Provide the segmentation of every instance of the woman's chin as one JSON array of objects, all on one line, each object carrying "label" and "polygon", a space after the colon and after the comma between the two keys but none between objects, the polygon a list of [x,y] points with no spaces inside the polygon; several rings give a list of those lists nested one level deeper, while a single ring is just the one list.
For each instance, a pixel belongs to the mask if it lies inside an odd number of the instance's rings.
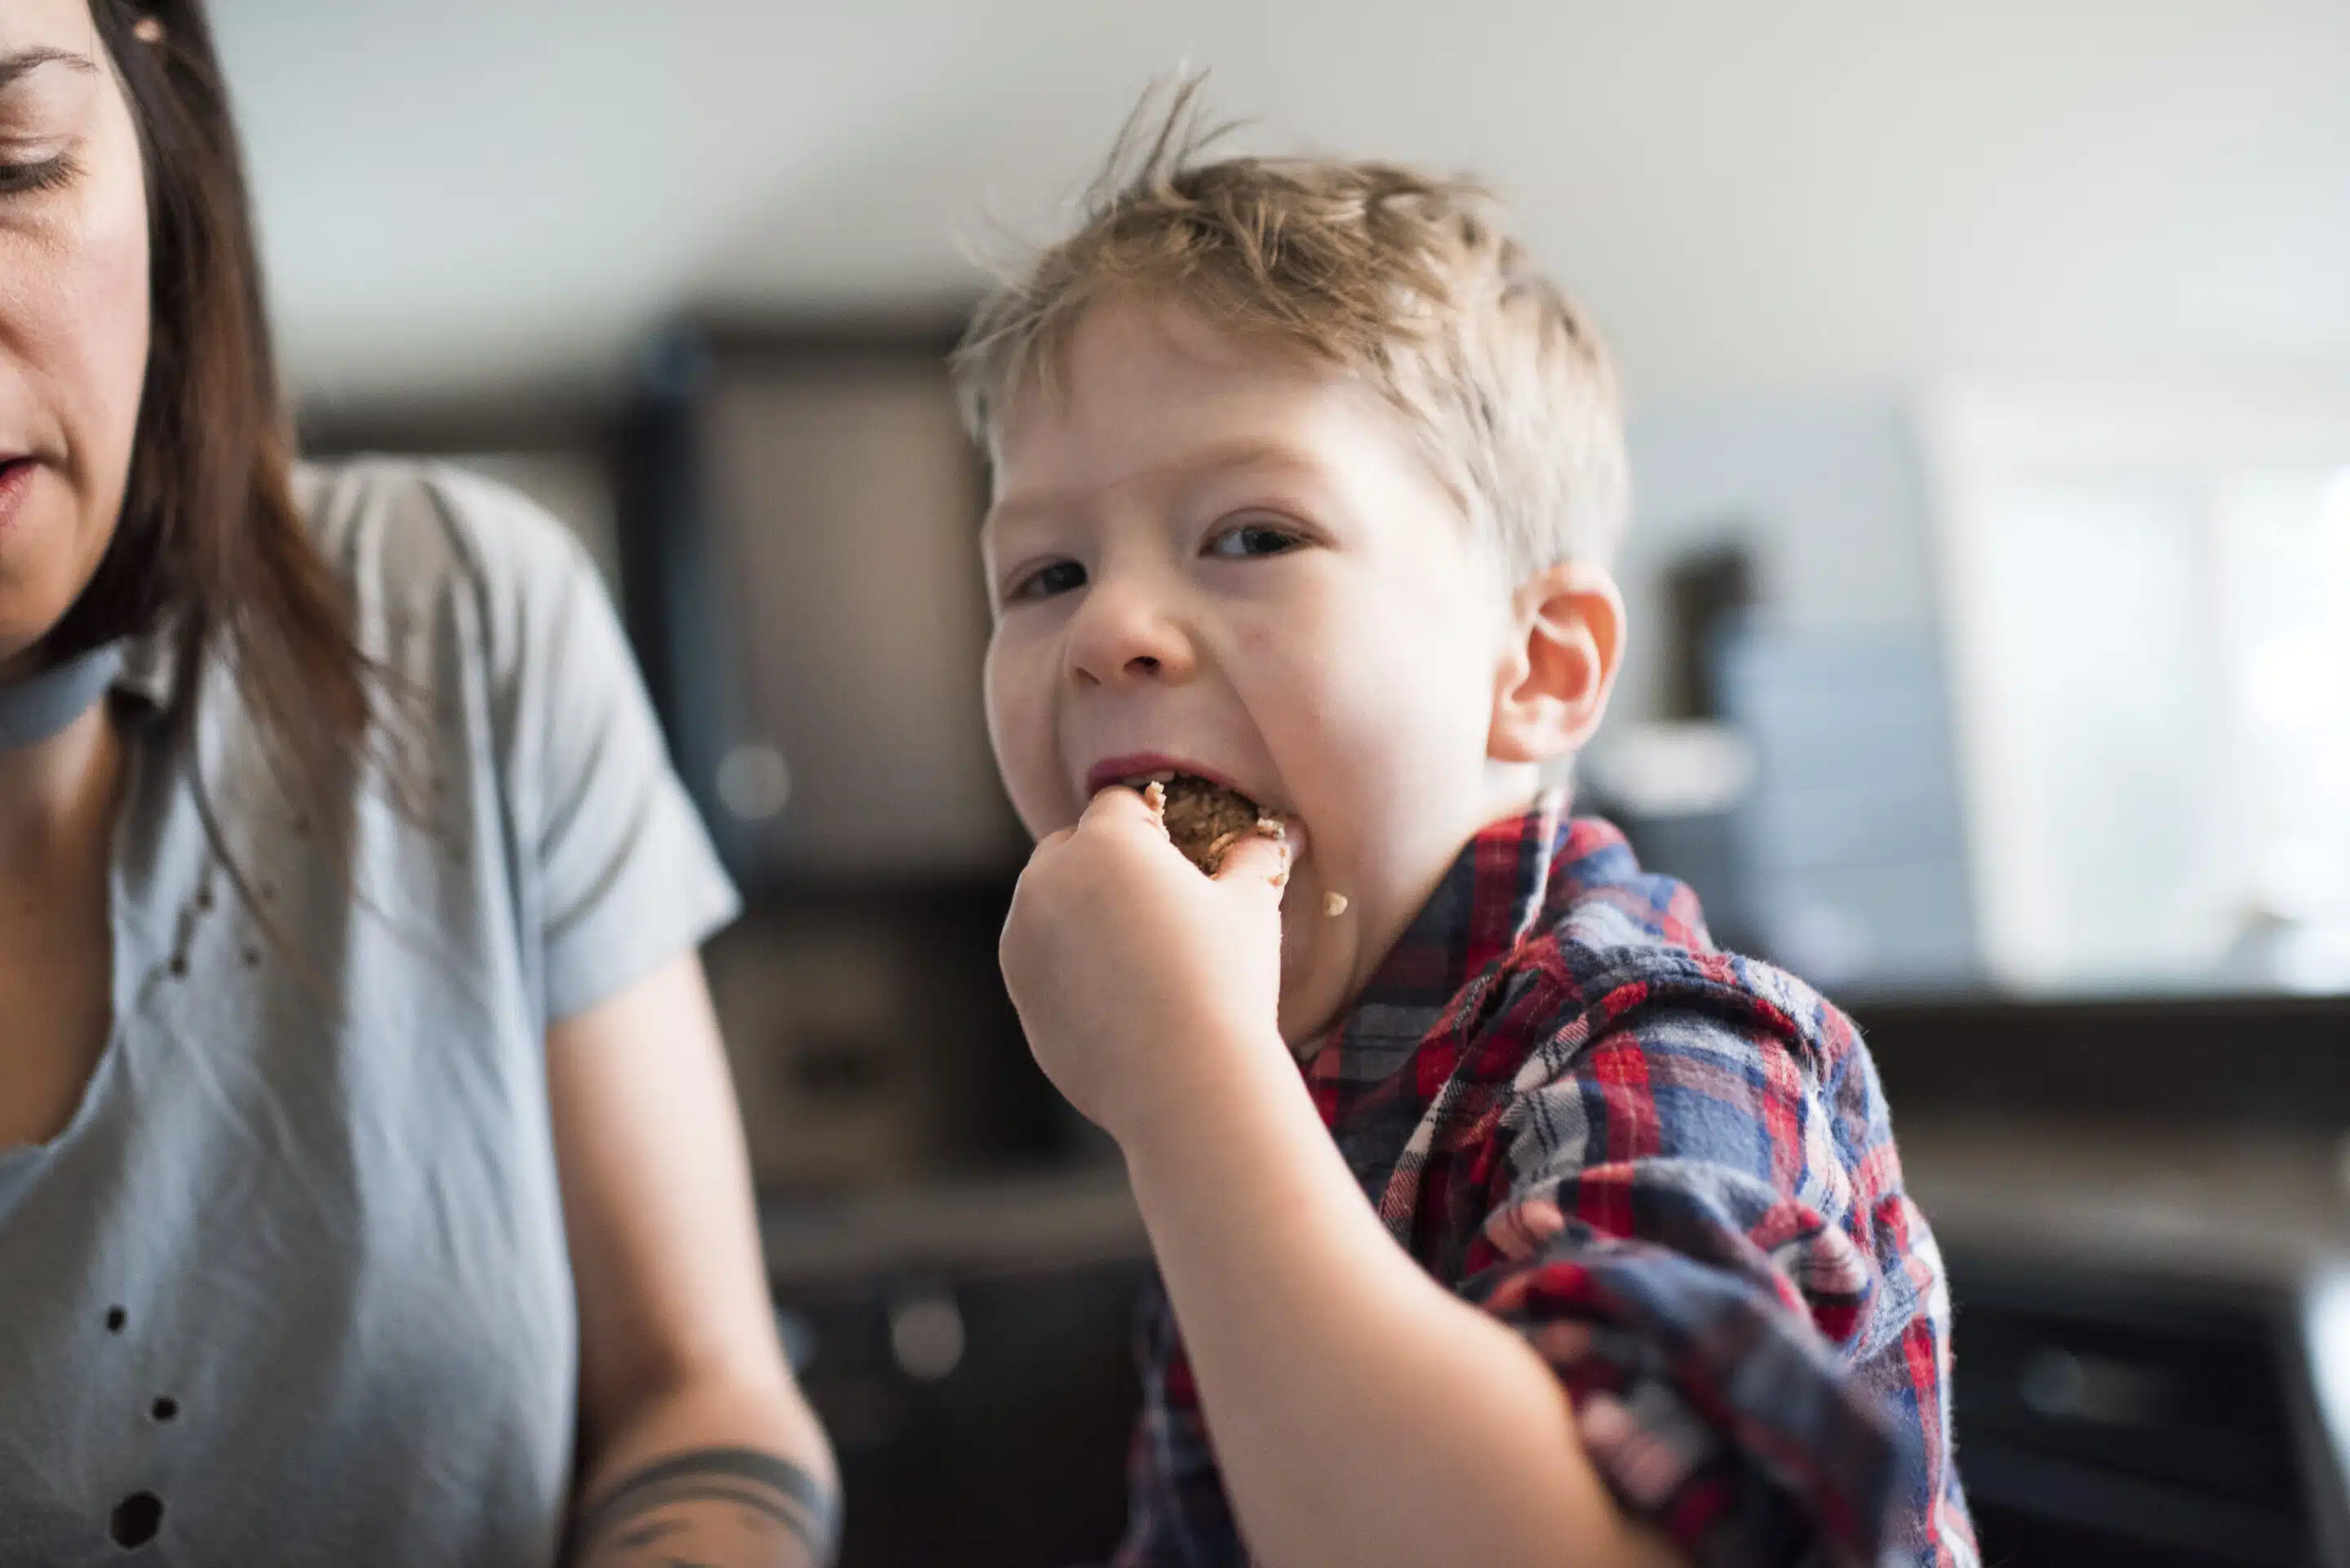
[{"label": "woman's chin", "polygon": [[37,670],[41,658],[40,643],[63,618],[71,599],[29,587],[12,587],[4,570],[0,570],[0,682],[18,679]]},{"label": "woman's chin", "polygon": [[0,597],[0,684],[5,684],[33,672],[36,662],[37,644],[47,630],[47,623],[13,613],[14,607],[4,597]]}]

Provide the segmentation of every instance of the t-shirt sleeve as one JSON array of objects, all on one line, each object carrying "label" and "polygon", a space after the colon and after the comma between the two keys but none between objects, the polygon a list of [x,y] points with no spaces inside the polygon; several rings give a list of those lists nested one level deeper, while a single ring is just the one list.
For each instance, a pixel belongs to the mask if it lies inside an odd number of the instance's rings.
[{"label": "t-shirt sleeve", "polygon": [[519,903],[539,937],[544,1017],[550,1024],[588,1010],[712,935],[737,915],[740,902],[671,763],[641,679],[602,581],[578,541],[532,504],[497,485],[444,470],[435,476],[445,500],[469,518],[488,582],[494,692],[517,858],[528,887]]},{"label": "t-shirt sleeve", "polygon": [[1769,1033],[1693,1011],[1654,1012],[1542,1055],[1508,1121],[1461,1293],[1517,1329],[1567,1389],[1588,1454],[1621,1503],[1673,1538],[1700,1568],[1877,1563],[1929,1515],[1919,1427],[1939,1417],[1947,1309],[1915,1214],[1899,1188],[1881,1100],[1856,1124]]}]

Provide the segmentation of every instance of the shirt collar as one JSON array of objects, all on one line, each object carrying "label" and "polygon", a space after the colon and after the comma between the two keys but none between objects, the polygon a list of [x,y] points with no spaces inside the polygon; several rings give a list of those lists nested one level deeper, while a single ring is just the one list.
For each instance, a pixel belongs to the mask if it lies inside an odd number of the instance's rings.
[{"label": "shirt collar", "polygon": [[41,745],[70,728],[87,714],[110,686],[121,658],[120,645],[110,643],[89,649],[26,675],[0,683],[0,753]]},{"label": "shirt collar", "polygon": [[1544,792],[1526,812],[1489,824],[1466,843],[1430,898],[1376,970],[1361,993],[1307,1058],[1317,1075],[1378,1076],[1421,1038],[1471,979],[1561,915],[1594,854],[1630,853],[1614,829],[1595,818],[1570,818],[1568,790],[1556,788]]}]

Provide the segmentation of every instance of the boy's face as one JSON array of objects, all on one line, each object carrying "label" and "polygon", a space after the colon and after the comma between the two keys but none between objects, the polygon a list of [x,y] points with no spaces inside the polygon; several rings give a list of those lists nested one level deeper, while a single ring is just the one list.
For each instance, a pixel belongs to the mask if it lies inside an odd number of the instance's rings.
[{"label": "boy's face", "polygon": [[1029,389],[1008,410],[983,548],[995,614],[985,673],[988,718],[998,763],[1023,823],[1037,837],[1073,825],[1095,791],[1121,778],[1171,769],[1221,782],[1302,826],[1304,841],[1284,906],[1282,1033],[1295,1044],[1324,1028],[1366,981],[1478,826],[1526,799],[1535,783],[1530,764],[1490,759],[1489,740],[1515,627],[1503,572],[1417,456],[1400,417],[1367,385],[1224,336],[1179,313],[1123,302],[1097,306],[1079,326],[1054,393]]}]

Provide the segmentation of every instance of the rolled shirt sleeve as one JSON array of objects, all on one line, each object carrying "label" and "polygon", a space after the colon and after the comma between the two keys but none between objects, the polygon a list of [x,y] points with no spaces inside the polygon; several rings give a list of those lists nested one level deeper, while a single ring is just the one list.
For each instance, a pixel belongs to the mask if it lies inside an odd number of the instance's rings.
[{"label": "rolled shirt sleeve", "polygon": [[1931,1302],[1882,1300],[1939,1278],[1939,1268],[1911,1267],[1908,1214],[1879,1095],[1856,1094],[1845,1117],[1790,1042],[1697,1011],[1638,1014],[1578,1048],[1565,1041],[1533,1054],[1505,1114],[1488,1217],[1467,1259],[1460,1293],[1519,1330],[1556,1372],[1573,1403],[1587,1452],[1621,1502],[1659,1526],[1702,1566],[1875,1563],[1887,1549],[1896,1498],[1923,1484],[1916,1417],[1934,1399],[1946,1332]]}]

